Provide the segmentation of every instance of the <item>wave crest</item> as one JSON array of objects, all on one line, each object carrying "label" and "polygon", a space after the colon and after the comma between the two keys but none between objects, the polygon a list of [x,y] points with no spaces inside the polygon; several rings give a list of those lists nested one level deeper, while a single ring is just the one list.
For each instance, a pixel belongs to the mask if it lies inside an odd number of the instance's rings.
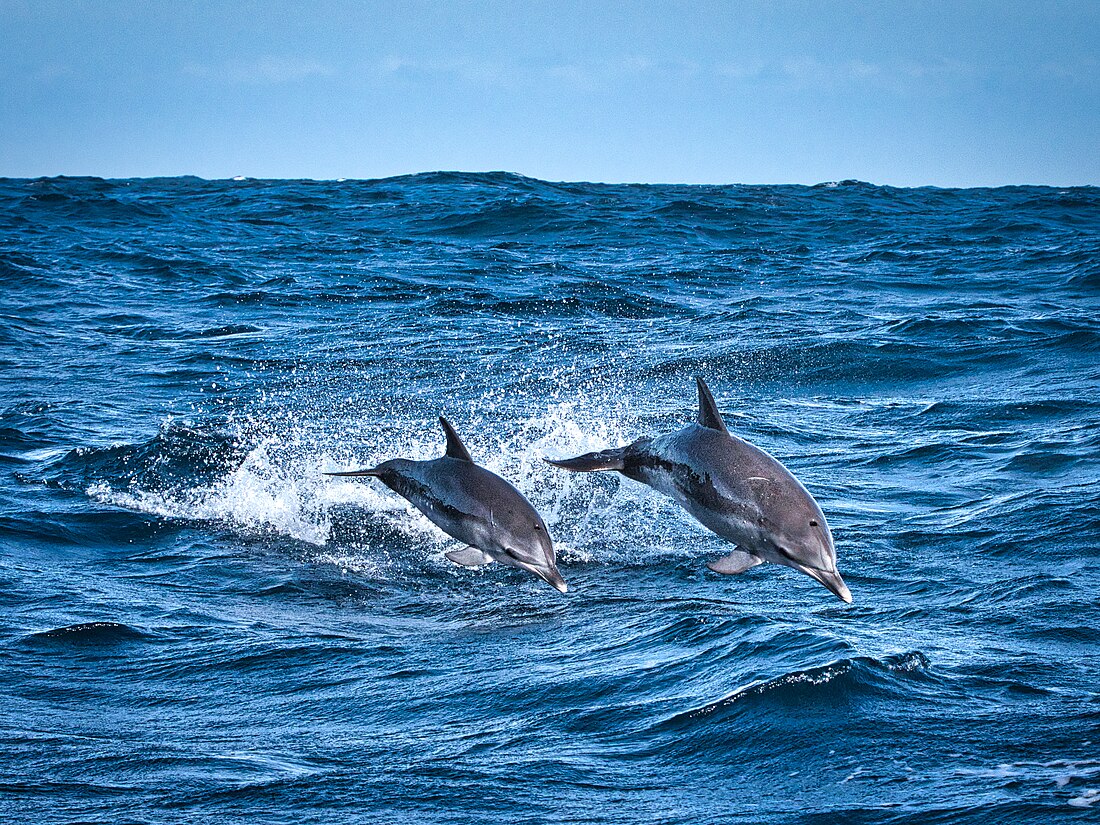
[{"label": "wave crest", "polygon": [[721,719],[737,705],[757,701],[778,702],[835,701],[847,692],[888,687],[893,674],[907,674],[928,670],[931,661],[920,650],[879,658],[865,657],[843,658],[822,666],[796,670],[742,687],[716,701],[678,713],[662,722],[661,728],[678,728],[694,726],[702,721]]}]

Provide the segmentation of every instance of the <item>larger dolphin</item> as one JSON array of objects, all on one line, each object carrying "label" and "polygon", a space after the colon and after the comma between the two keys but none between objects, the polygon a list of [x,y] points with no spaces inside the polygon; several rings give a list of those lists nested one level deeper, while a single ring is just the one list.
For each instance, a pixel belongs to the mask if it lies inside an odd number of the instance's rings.
[{"label": "larger dolphin", "polygon": [[801,483],[771,455],[728,432],[706,383],[697,377],[699,404],[697,423],[655,439],[641,439],[629,445],[564,460],[546,460],[552,465],[574,471],[614,470],[670,496],[710,530],[738,546],[732,553],[708,564],[709,569],[722,574],[736,574],[767,561],[795,568],[814,578],[845,602],[851,602],[851,594],[838,572],[832,535],[820,507]]},{"label": "larger dolphin", "polygon": [[563,593],[569,588],[556,567],[555,552],[545,524],[529,502],[507,481],[473,462],[471,455],[449,422],[441,416],[439,420],[446,436],[446,449],[444,457],[425,461],[394,459],[383,462],[375,468],[325,474],[330,476],[374,477],[406,499],[446,533],[471,546],[446,553],[448,560],[463,566],[480,566],[494,561],[532,573]]}]

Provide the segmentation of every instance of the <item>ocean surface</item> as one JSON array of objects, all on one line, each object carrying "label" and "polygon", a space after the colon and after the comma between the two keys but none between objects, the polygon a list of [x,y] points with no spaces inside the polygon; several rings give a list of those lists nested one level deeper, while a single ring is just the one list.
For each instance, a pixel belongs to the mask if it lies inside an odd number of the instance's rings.
[{"label": "ocean surface", "polygon": [[[1100,785],[1100,188],[897,189],[850,181],[811,187],[552,184],[509,174],[436,173],[373,181],[0,179],[0,819],[6,823],[1038,823],[1098,821]],[[695,415],[694,375],[708,379],[731,430],[776,455],[813,493],[830,519],[850,607],[802,573],[772,565],[718,577],[704,563],[732,549],[658,492],[613,474],[571,475],[541,462],[684,427]],[[511,480],[546,518],[570,592],[564,595],[514,569],[454,567],[442,554],[460,546],[378,482],[321,475],[394,457],[431,458],[443,453],[438,414],[450,417],[477,461]]]}]

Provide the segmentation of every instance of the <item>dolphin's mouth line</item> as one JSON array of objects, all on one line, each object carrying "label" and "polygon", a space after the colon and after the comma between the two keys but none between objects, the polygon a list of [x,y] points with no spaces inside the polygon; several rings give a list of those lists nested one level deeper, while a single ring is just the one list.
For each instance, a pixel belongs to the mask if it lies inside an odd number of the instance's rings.
[{"label": "dolphin's mouth line", "polygon": [[799,568],[804,568],[807,566],[802,562],[798,561],[792,552],[786,548],[775,544],[775,548],[779,554],[790,561]]},{"label": "dolphin's mouth line", "polygon": [[790,551],[786,548],[775,544],[774,548],[779,555],[790,561],[790,566],[806,574],[818,582],[844,602],[850,603],[852,599],[850,591],[839,572],[835,567],[831,570],[822,569],[811,567],[795,559]]},{"label": "dolphin's mouth line", "polygon": [[516,563],[512,565],[527,571],[549,584],[560,592],[564,593],[568,591],[568,586],[555,563],[545,566],[521,559],[515,551],[507,547],[502,551],[506,557]]},{"label": "dolphin's mouth line", "polygon": [[839,577],[840,574],[836,568],[830,569],[811,567],[803,562],[799,562],[790,551],[777,545],[776,549],[781,555],[790,560],[797,566],[797,568],[816,578],[818,574],[822,574],[826,576],[835,576]]}]

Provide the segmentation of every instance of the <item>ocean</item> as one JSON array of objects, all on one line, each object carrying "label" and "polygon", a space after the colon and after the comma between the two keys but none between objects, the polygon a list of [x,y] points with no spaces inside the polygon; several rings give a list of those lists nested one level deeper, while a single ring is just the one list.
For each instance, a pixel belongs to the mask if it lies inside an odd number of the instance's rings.
[{"label": "ocean", "polygon": [[[847,181],[810,187],[557,184],[510,174],[433,173],[371,181],[0,179],[0,819],[22,823],[1040,823],[1096,821],[1100,796],[1100,188],[900,189]],[[845,605],[807,576],[775,564],[721,577],[704,565],[732,548],[661,494],[615,474],[568,474],[542,462],[680,429],[695,417],[695,375],[709,382],[730,431],[771,452],[809,488],[828,517],[853,604]],[[515,569],[455,567],[443,555],[461,546],[378,482],[321,475],[390,458],[441,456],[440,413],[452,421],[476,460],[511,481],[546,519],[569,590],[566,595]]]}]

